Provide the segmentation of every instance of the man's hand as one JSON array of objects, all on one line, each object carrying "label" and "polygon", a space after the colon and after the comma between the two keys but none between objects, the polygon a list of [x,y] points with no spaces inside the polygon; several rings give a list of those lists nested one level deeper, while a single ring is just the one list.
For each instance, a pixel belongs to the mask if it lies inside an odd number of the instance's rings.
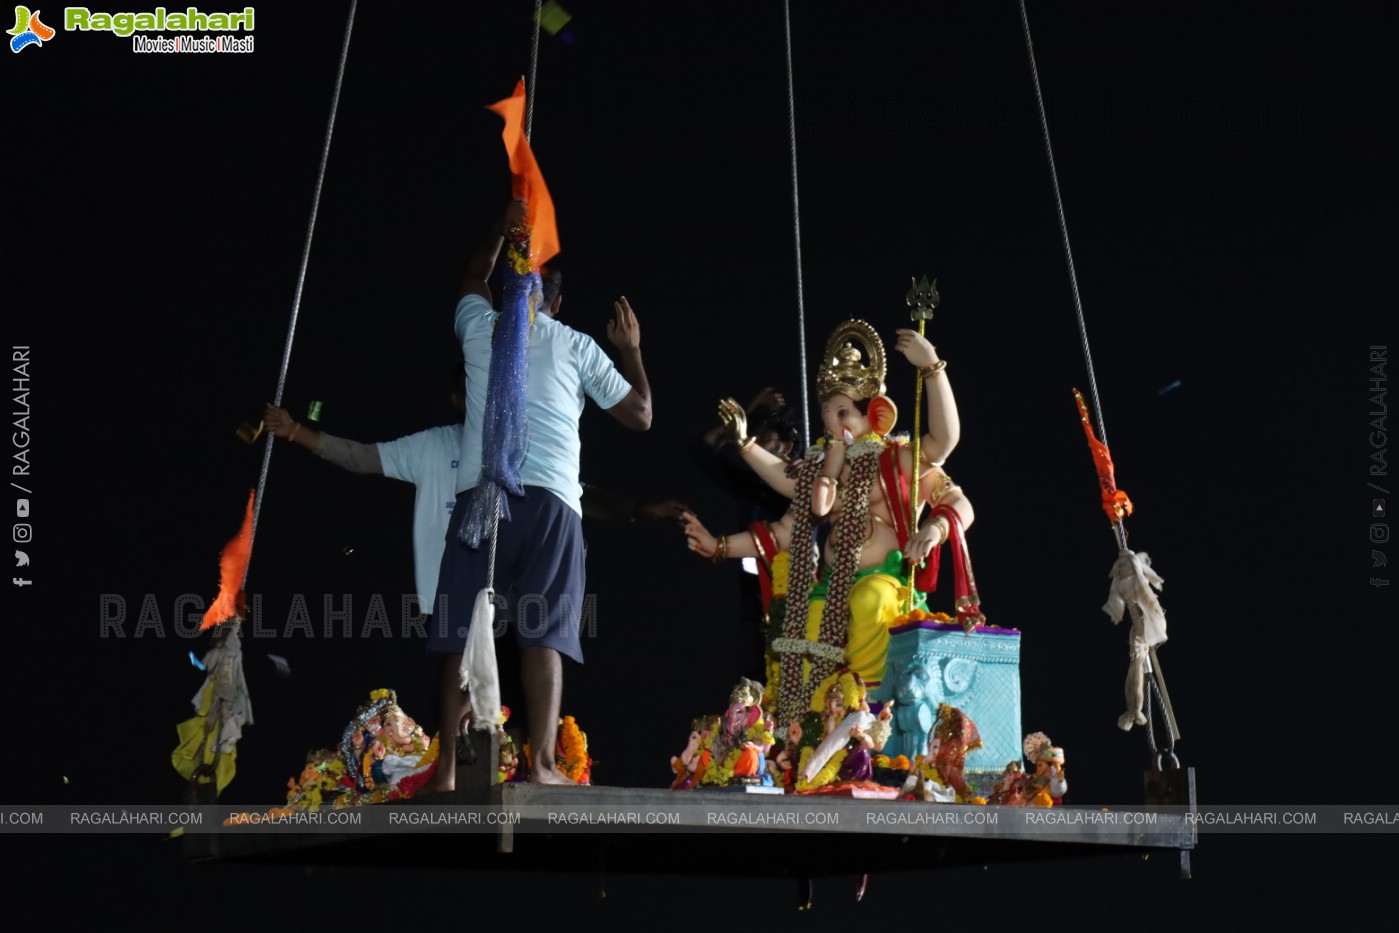
[{"label": "man's hand", "polygon": [[515,198],[507,206],[502,219],[502,232],[507,233],[526,222],[528,217],[528,210],[527,203],[524,198]]},{"label": "man's hand", "polygon": [[761,410],[774,410],[782,407],[785,402],[784,396],[772,387],[767,387],[758,393],[748,405],[746,411],[750,416]]},{"label": "man's hand", "polygon": [[663,500],[644,500],[636,502],[635,511],[635,516],[640,519],[654,521],[670,521],[683,522],[685,513],[690,511],[688,506],[674,499]]},{"label": "man's hand", "polygon": [[627,299],[623,295],[619,300],[614,302],[614,317],[609,322],[607,328],[609,341],[620,351],[630,351],[639,349],[640,337],[637,319]]},{"label": "man's hand", "polygon": [[632,388],[622,401],[606,410],[629,430],[648,431],[652,422],[651,391],[645,373],[639,348],[640,340],[639,326],[634,312],[625,296],[621,296],[614,304],[614,318],[607,323],[608,339],[619,350],[620,358],[618,364],[622,374]]},{"label": "man's hand", "polygon": [[265,408],[263,420],[268,431],[279,438],[286,438],[292,433],[298,423],[286,410],[268,403]]},{"label": "man's hand", "polygon": [[917,331],[905,328],[900,328],[895,331],[899,335],[894,348],[903,353],[908,361],[915,367],[922,368],[933,365],[937,360],[935,347],[923,336],[919,335]]},{"label": "man's hand", "polygon": [[725,430],[724,441],[738,445],[748,439],[747,426],[747,414],[733,398],[725,398],[719,402],[718,413]]}]

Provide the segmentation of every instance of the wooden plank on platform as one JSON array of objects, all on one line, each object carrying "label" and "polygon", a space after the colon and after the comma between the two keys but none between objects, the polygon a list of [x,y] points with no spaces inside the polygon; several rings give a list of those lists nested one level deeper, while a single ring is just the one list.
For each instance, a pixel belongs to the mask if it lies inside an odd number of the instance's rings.
[{"label": "wooden plank on platform", "polygon": [[[829,847],[854,847],[869,870],[991,861],[1032,861],[1094,853],[1177,850],[1184,856],[1198,844],[1197,829],[1186,811],[1061,807],[1050,808],[983,806],[811,795],[787,795],[725,789],[682,791],[601,786],[492,785],[466,779],[456,792],[358,808],[359,828],[333,832],[186,832],[181,846],[191,860],[258,859],[353,862],[358,858],[379,861],[391,852],[396,864],[449,862],[472,868],[565,868],[564,851],[584,860],[618,834],[624,834],[637,871],[657,870],[645,853],[661,853],[675,843],[674,834],[745,835],[744,845],[772,850],[786,875],[797,861],[811,874],[822,874]],[[477,761],[487,760],[479,747]]]}]

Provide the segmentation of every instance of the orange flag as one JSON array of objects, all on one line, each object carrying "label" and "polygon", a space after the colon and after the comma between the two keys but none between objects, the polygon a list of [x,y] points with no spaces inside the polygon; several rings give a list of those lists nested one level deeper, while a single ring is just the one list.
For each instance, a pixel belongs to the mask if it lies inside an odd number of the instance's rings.
[{"label": "orange flag", "polygon": [[250,558],[255,490],[250,494],[242,527],[239,533],[223,549],[220,559],[220,593],[206,612],[199,629],[205,630],[236,617],[241,617],[244,600],[242,589]]},{"label": "orange flag", "polygon": [[526,199],[529,220],[533,227],[531,239],[531,264],[537,269],[560,252],[560,247],[553,204],[541,173],[524,132],[525,86],[522,77],[511,96],[488,106],[487,109],[501,116],[505,122],[502,135],[509,158],[513,196]]},{"label": "orange flag", "polygon": [[1075,398],[1098,476],[1102,495],[1102,507],[1112,523],[1116,524],[1133,511],[1133,504],[1125,492],[1117,488],[1115,480],[1114,467],[1108,447],[1096,439],[1081,393],[1074,388]]}]

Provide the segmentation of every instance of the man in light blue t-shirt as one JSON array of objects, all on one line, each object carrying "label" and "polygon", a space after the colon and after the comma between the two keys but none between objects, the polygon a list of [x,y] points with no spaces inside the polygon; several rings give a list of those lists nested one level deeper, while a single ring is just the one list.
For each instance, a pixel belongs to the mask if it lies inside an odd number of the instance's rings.
[{"label": "man in light blue t-shirt", "polygon": [[[526,397],[528,445],[520,472],[525,495],[508,497],[510,520],[500,522],[495,545],[494,585],[512,611],[515,639],[521,649],[521,666],[532,754],[531,783],[573,783],[559,769],[554,755],[562,688],[562,655],[582,662],[579,631],[584,592],[579,420],[589,398],[628,428],[644,431],[651,425],[651,395],[639,348],[639,324],[625,296],[616,301],[607,336],[618,352],[620,370],[593,339],[556,320],[562,298],[558,293],[530,325]],[[441,717],[444,732],[469,714],[469,695],[460,688],[459,667],[474,601],[487,582],[491,547],[470,548],[458,539],[458,526],[468,513],[467,500],[481,476],[483,433],[496,313],[487,284],[507,232],[525,220],[525,202],[516,199],[467,261],[455,315],[455,328],[462,345],[467,375],[466,416],[457,478],[458,504],[447,535],[437,593],[448,598],[446,609],[429,640],[429,650],[442,654]],[[455,756],[443,754],[427,791],[455,789]]]}]

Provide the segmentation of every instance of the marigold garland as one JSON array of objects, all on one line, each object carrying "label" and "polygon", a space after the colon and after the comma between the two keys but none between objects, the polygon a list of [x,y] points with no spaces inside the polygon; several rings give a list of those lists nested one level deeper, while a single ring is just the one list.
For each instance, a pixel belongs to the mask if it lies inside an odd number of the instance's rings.
[{"label": "marigold garland", "polygon": [[911,622],[928,621],[942,623],[950,623],[955,621],[951,615],[943,612],[932,612],[919,608],[915,608],[908,612],[901,614],[889,623],[891,627]]},{"label": "marigold garland", "polygon": [[[849,749],[842,748],[835,753],[825,766],[824,765],[809,782],[799,776],[794,788],[799,792],[818,788],[835,783],[840,767],[847,756]],[[814,750],[810,748],[804,748],[801,753],[798,771],[799,775],[804,769]]]},{"label": "marigold garland", "polygon": [[[590,784],[592,759],[588,756],[586,734],[579,728],[574,717],[567,716],[559,719],[556,744],[556,767],[573,781],[582,784]],[[532,769],[532,751],[530,742],[526,740],[521,751],[528,771]]]},{"label": "marigold garland", "polygon": [[588,754],[586,734],[581,731],[573,716],[564,716],[559,725],[559,739],[563,754],[563,759],[559,764],[560,769],[572,780],[578,783],[588,783],[590,778],[590,768],[592,761]]},{"label": "marigold garland", "polygon": [[784,550],[779,552],[772,558],[770,571],[772,583],[772,595],[774,599],[783,597],[787,595],[790,564],[790,555],[788,551]]}]

